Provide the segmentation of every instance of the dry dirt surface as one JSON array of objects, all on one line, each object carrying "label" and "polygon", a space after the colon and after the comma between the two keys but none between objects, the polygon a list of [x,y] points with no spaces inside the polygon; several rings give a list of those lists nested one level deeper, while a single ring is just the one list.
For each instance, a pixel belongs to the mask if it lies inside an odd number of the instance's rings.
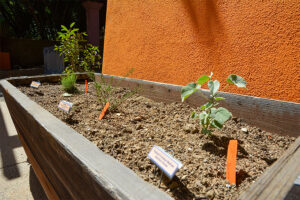
[{"label": "dry dirt surface", "polygon": [[[112,156],[139,175],[140,177],[158,187],[160,176],[159,172],[155,173],[157,167],[146,157],[153,146],[157,145],[166,150],[171,149],[176,153],[174,157],[182,162],[183,166],[176,174],[175,178],[170,182],[166,177],[162,181],[160,189],[166,192],[175,199],[235,199],[244,191],[273,163],[277,160],[295,139],[291,137],[285,137],[270,133],[244,123],[242,119],[234,118],[227,122],[223,130],[214,132],[212,136],[200,134],[198,122],[190,117],[195,109],[186,104],[178,103],[168,104],[154,101],[136,94],[128,99],[114,112],[108,112],[102,120],[97,120],[103,107],[98,103],[92,83],[88,83],[88,94],[84,93],[84,84],[78,84],[79,92],[70,97],[62,97],[63,92],[60,85],[44,83],[37,89],[26,86],[19,87],[20,90],[51,113],[84,136],[106,153]],[[238,139],[237,170],[237,187],[226,187],[226,161],[228,144],[230,139]],[[67,114],[57,108],[61,99],[74,103],[71,112]],[[115,94],[116,99],[127,90],[123,88],[117,88]]]}]

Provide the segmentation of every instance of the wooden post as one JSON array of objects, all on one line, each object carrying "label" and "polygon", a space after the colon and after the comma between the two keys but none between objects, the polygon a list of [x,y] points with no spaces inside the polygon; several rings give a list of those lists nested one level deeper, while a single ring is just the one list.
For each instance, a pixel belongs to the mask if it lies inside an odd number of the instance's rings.
[{"label": "wooden post", "polygon": [[81,5],[83,5],[86,11],[87,27],[88,40],[91,44],[95,46],[99,46],[99,11],[103,4],[102,2],[86,1]]}]

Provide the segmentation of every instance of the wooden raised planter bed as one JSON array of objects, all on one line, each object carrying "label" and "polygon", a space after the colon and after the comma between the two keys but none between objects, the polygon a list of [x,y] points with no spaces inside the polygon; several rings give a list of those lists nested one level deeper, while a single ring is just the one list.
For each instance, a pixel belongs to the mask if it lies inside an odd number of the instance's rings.
[{"label": "wooden raised planter bed", "polygon": [[[35,172],[49,199],[172,199],[168,195],[152,185],[145,182],[132,171],[111,157],[105,154],[85,138],[49,113],[18,90],[15,86],[21,84],[30,84],[34,79],[43,82],[58,82],[60,78],[58,75],[12,78],[0,81],[0,86],[21,141]],[[223,106],[227,107],[232,112],[234,116],[242,118],[248,123],[256,126],[267,131],[283,135],[300,136],[300,104],[227,93],[219,94],[227,99]],[[298,138],[287,151],[246,191],[241,195],[239,199],[283,199],[289,191],[300,171],[300,138]],[[143,89],[141,95],[156,100],[167,102],[180,102],[180,94],[181,86],[126,78],[119,86],[130,88],[140,85]],[[187,100],[187,104],[198,106],[203,103],[202,99],[196,94]],[[86,79],[86,74],[80,74],[78,79]],[[107,79],[112,76],[104,75]]]}]

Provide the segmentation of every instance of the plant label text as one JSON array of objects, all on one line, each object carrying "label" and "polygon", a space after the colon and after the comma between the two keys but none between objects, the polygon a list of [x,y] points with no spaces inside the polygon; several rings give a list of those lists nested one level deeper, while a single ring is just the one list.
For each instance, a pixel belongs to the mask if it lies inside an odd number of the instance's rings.
[{"label": "plant label text", "polygon": [[155,163],[156,166],[166,174],[169,179],[172,179],[177,171],[184,165],[181,162],[174,158],[168,153],[165,150],[158,146],[154,145],[154,146],[151,150],[148,155],[148,157],[151,161]]},{"label": "plant label text", "polygon": [[41,83],[36,81],[32,81],[30,86],[36,88],[38,88],[41,84]]},{"label": "plant label text", "polygon": [[71,108],[73,104],[69,102],[63,100],[61,101],[60,102],[58,106],[58,108],[68,113],[69,113]]}]

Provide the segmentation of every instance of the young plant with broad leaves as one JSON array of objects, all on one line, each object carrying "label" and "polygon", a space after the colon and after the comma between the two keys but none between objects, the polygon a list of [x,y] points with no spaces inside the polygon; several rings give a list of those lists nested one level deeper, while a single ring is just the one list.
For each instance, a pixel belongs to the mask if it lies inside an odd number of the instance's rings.
[{"label": "young plant with broad leaves", "polygon": [[[199,108],[202,110],[200,113],[192,112],[192,118],[199,119],[199,123],[202,127],[201,129],[201,133],[206,134],[211,134],[215,128],[219,129],[223,128],[224,123],[232,117],[232,113],[223,107],[218,107],[220,101],[226,100],[222,97],[218,97],[220,86],[220,82],[217,80],[212,81],[212,72],[210,76],[204,75],[202,76],[195,82],[190,83],[183,87],[181,91],[181,96],[182,102],[195,92],[198,92],[203,98],[207,100],[207,102]],[[227,85],[223,89],[223,90],[231,85],[235,85],[240,88],[246,88],[246,82],[242,77],[233,74],[228,76],[227,80]],[[204,94],[201,90],[201,87],[207,82],[210,93],[209,97]]]}]

